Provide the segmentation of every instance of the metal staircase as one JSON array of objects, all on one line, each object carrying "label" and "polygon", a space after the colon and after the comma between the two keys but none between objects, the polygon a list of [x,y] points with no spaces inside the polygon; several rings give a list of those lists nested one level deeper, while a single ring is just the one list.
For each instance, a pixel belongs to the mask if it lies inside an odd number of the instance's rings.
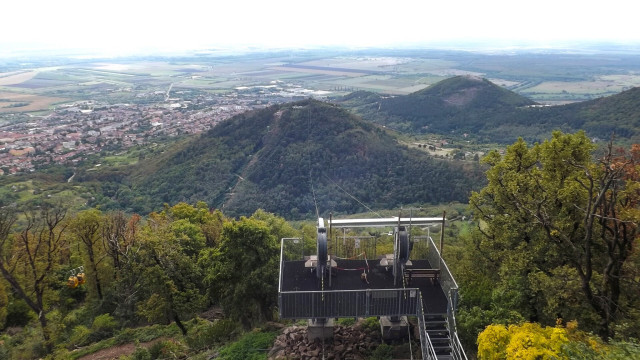
[{"label": "metal staircase", "polygon": [[447,322],[447,314],[425,314],[423,318],[425,330],[431,342],[431,344],[438,359],[453,359],[451,345],[451,340]]}]

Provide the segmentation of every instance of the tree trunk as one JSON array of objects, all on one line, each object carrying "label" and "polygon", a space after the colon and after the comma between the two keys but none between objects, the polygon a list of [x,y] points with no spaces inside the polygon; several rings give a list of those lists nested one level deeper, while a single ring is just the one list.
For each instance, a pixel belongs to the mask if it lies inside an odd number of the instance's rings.
[{"label": "tree trunk", "polygon": [[88,253],[90,262],[91,262],[94,280],[99,300],[103,300],[103,296],[101,286],[100,280],[98,274],[97,263],[96,265],[93,249],[90,247],[88,247]]},{"label": "tree trunk", "polygon": [[42,310],[38,315],[39,321],[41,325],[44,340],[47,353],[51,354],[53,351],[53,346],[50,340],[49,332],[47,326],[47,322],[45,314]]},{"label": "tree trunk", "polygon": [[173,318],[176,323],[176,324],[180,329],[184,337],[185,336],[187,335],[187,331],[186,329],[180,320],[178,315],[173,309],[172,312]]}]

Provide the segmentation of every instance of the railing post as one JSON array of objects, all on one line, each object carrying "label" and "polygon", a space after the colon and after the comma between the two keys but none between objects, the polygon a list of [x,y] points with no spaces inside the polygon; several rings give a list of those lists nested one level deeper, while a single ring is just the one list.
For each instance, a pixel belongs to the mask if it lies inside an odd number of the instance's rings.
[{"label": "railing post", "polygon": [[366,291],[366,297],[365,301],[366,305],[365,312],[367,316],[369,316],[371,312],[370,311],[370,305],[371,291],[372,290],[368,289]]}]

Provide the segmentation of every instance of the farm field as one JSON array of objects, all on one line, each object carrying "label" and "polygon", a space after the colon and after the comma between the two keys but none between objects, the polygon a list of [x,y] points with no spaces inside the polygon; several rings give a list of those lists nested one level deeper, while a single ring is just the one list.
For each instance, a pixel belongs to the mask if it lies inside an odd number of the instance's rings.
[{"label": "farm field", "polygon": [[[172,87],[173,91],[219,94],[231,94],[239,88],[258,88],[275,84],[283,84],[313,91],[322,91],[328,98],[342,96],[358,89],[393,95],[410,94],[451,76],[468,75],[487,78],[497,84],[542,103],[552,104],[581,101],[617,93],[640,84],[640,63],[635,55],[600,55],[520,53],[516,54],[491,54],[438,50],[372,50],[304,50],[289,52],[256,53],[249,52],[233,55],[227,53],[158,58],[126,58],[87,60],[58,61],[55,66],[39,65],[35,62],[16,70],[20,65],[12,64],[5,70],[0,66],[0,114],[49,110],[56,103],[98,99],[108,103],[136,103],[151,101],[148,94],[163,93]],[[152,101],[165,99],[161,95]]]},{"label": "farm field", "polygon": [[0,91],[0,113],[30,112],[43,110],[47,110],[54,104],[63,102],[67,100],[63,98],[44,96],[30,94],[26,94],[7,92]]},{"label": "farm field", "polygon": [[611,95],[628,89],[636,86],[640,86],[640,74],[630,74],[626,75],[609,75],[599,76],[589,81],[580,81],[570,82],[552,81],[544,82],[521,91],[522,94],[531,98],[540,98],[563,97],[568,98],[597,97]]},{"label": "farm field", "polygon": [[19,84],[29,80],[33,78],[37,73],[36,71],[26,71],[22,72],[18,72],[0,73],[0,86],[3,86]]}]

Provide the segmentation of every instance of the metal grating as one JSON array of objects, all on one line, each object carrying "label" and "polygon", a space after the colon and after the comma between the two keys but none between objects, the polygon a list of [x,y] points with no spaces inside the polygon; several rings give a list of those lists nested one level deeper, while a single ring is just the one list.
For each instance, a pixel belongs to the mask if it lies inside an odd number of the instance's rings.
[{"label": "metal grating", "polygon": [[369,289],[365,290],[311,291],[280,292],[279,297],[280,318],[306,319],[352,317],[389,316],[415,316],[421,302],[418,289]]}]

